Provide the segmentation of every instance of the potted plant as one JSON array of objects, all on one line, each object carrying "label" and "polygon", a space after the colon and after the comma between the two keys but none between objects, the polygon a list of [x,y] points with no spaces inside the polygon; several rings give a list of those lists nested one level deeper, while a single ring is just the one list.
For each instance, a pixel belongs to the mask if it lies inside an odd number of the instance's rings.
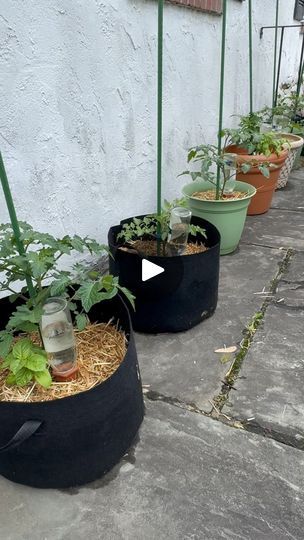
[{"label": "potted plant", "polygon": [[200,163],[200,169],[193,171],[188,170],[181,173],[190,175],[193,181],[183,187],[183,194],[188,200],[188,204],[194,215],[206,219],[215,225],[221,234],[221,256],[235,251],[239,243],[245,222],[248,205],[256,192],[255,188],[244,182],[236,181],[236,156],[220,151],[215,145],[200,145],[189,150],[188,157],[188,163]]},{"label": "potted plant", "polygon": [[302,137],[295,132],[298,127],[292,132],[280,132],[277,136],[286,140],[288,144],[288,154],[286,160],[281,169],[279,175],[275,189],[279,189],[283,188],[287,185],[289,177],[296,162],[301,153],[303,146],[304,141]]},{"label": "potted plant", "polygon": [[256,188],[257,192],[250,204],[248,210],[248,215],[255,215],[264,213],[269,210],[274,192],[277,184],[281,168],[282,168],[288,155],[288,143],[286,139],[272,132],[261,132],[260,127],[260,116],[254,113],[245,116],[241,117],[238,129],[227,129],[223,130],[222,135],[226,138],[225,143],[226,151],[238,154],[238,162],[239,168],[237,176],[238,180],[245,180]]},{"label": "potted plant", "polygon": [[[99,477],[111,468],[124,454],[133,441],[143,417],[143,400],[134,340],[128,312],[119,291],[133,304],[133,296],[111,275],[102,276],[98,270],[93,270],[84,263],[69,263],[70,254],[100,256],[107,249],[90,238],[64,236],[60,240],[47,233],[38,233],[28,223],[18,222],[18,237],[10,224],[0,224],[0,270],[2,277],[0,292],[8,296],[0,299],[0,474],[11,480],[36,487],[61,488],[86,483]],[[61,358],[63,367],[66,361],[73,363],[73,329],[69,319],[51,309],[57,302],[72,313],[82,351],[82,370],[76,378],[72,368],[73,382],[53,383],[49,363]],[[102,370],[100,356],[104,347],[114,338],[119,340],[121,351],[113,358],[108,377]],[[56,313],[56,318],[43,325],[43,317]],[[53,347],[47,355],[44,347],[52,338]],[[60,265],[65,258],[71,270],[63,270]]]},{"label": "potted plant", "polygon": [[304,100],[303,96],[297,96],[296,92],[292,92],[289,96],[280,96],[277,104],[274,108],[266,107],[260,112],[261,124],[261,129],[265,131],[276,131],[278,136],[288,140],[289,152],[285,162],[280,172],[277,184],[276,189],[284,188],[287,184],[290,175],[293,168],[297,162],[301,154],[304,142],[303,137],[304,133],[303,124],[302,112],[304,108]]},{"label": "potted plant", "polygon": [[[136,296],[135,309],[131,314],[134,330],[150,333],[167,332],[186,331],[214,313],[217,304],[219,271],[219,251],[220,235],[213,225],[198,217],[192,217],[191,224],[183,228],[182,234],[189,235],[186,250],[179,254],[175,250],[172,233],[172,213],[176,207],[186,203],[179,201],[171,204],[166,203],[160,214],[153,214],[134,217],[121,221],[119,225],[111,227],[108,237],[110,253],[109,263],[111,273],[119,277],[119,282]],[[151,279],[143,281],[142,270],[143,258],[161,267],[164,271]]]}]

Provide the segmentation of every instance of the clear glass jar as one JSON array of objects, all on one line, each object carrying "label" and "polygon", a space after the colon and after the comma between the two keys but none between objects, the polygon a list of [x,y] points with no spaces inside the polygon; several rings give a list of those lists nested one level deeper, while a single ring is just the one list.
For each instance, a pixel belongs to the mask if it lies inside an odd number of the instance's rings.
[{"label": "clear glass jar", "polygon": [[260,133],[265,133],[269,132],[273,130],[273,126],[271,122],[262,122],[260,128]]},{"label": "clear glass jar", "polygon": [[190,224],[192,215],[191,211],[187,208],[181,207],[176,207],[171,210],[170,225],[170,231],[168,239],[167,248],[167,255],[172,256],[176,256],[181,255],[185,252],[187,245],[188,241],[189,229]]},{"label": "clear glass jar", "polygon": [[289,131],[289,128],[290,122],[289,118],[283,115],[274,115],[273,118],[273,128],[274,130],[279,132],[282,131]]},{"label": "clear glass jar", "polygon": [[67,301],[62,298],[55,297],[47,299],[43,306],[43,312],[41,320],[40,327],[44,348],[47,353],[49,363],[52,368],[54,374],[66,376],[75,371],[76,365],[76,345],[72,321],[70,311],[67,305]]}]

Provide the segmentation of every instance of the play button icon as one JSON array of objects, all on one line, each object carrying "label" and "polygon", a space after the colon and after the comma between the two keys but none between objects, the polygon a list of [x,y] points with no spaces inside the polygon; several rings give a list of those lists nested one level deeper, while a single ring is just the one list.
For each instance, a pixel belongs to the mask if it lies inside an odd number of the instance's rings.
[{"label": "play button icon", "polygon": [[164,272],[164,268],[160,267],[160,266],[153,263],[146,259],[142,259],[142,281],[146,281],[151,279],[156,276]]}]

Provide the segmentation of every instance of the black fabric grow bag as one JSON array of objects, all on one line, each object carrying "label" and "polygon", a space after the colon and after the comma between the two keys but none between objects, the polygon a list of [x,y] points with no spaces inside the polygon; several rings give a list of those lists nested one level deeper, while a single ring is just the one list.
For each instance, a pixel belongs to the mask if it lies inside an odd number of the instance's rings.
[{"label": "black fabric grow bag", "polygon": [[[47,402],[30,403],[0,402],[0,474],[15,482],[41,488],[64,488],[84,484],[99,478],[113,467],[126,452],[131,445],[141,424],[144,413],[142,390],[133,333],[127,308],[120,297],[94,306],[90,313],[91,321],[104,322],[114,317],[129,338],[126,355],[119,368],[108,380],[92,389],[70,397]],[[0,303],[1,328],[5,325],[12,307],[5,298]]]},{"label": "black fabric grow bag", "polygon": [[[130,221],[134,218],[125,219],[118,225],[111,228],[108,235],[108,240],[110,251],[113,257],[109,257],[110,272],[119,277],[120,284],[130,289],[136,298],[136,311],[130,309],[133,326],[136,331],[149,333],[176,332],[188,330],[213,314],[216,308],[218,295],[219,267],[220,253],[220,235],[218,231],[212,224],[205,220],[194,216],[190,223],[200,226],[206,230],[207,240],[203,240],[209,249],[205,252],[193,255],[170,257],[150,256],[144,258],[166,269],[163,273],[147,281],[142,281],[142,257],[135,253],[131,253],[120,249],[116,238],[121,229],[122,224]],[[191,238],[195,242],[201,238]]]}]

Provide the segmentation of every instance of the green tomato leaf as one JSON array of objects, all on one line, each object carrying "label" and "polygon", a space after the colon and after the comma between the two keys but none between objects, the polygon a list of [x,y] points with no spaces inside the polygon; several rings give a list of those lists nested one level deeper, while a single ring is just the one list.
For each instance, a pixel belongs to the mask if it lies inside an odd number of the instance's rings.
[{"label": "green tomato leaf", "polygon": [[69,309],[73,312],[77,311],[77,304],[73,302],[69,301],[68,304]]},{"label": "green tomato leaf", "polygon": [[100,276],[100,272],[96,270],[92,270],[88,272],[88,275],[89,279],[94,280],[98,279]]},{"label": "green tomato leaf", "polygon": [[23,305],[19,306],[10,318],[7,327],[10,328],[19,328],[24,322],[39,323],[42,315],[42,306],[37,306],[31,310],[27,305]]},{"label": "green tomato leaf", "polygon": [[250,171],[251,167],[251,164],[249,163],[244,163],[241,165],[241,169],[244,174],[246,174]]},{"label": "green tomato leaf", "polygon": [[127,288],[120,286],[118,286],[119,290],[124,294],[130,303],[134,310],[135,312],[135,297]]},{"label": "green tomato leaf", "polygon": [[117,277],[116,279],[111,275],[105,275],[107,276],[103,276],[100,282],[103,288],[108,291],[108,290],[112,289],[115,285],[117,281]]},{"label": "green tomato leaf", "polygon": [[34,259],[36,260],[30,261],[30,266],[32,273],[33,277],[36,279],[40,278],[40,276],[46,272],[47,268],[47,267],[44,261],[40,260],[38,257]]},{"label": "green tomato leaf", "polygon": [[105,252],[108,252],[109,250],[107,246],[103,244],[99,244],[96,240],[90,238],[86,240],[86,246],[90,253],[95,253],[93,254],[99,255]]},{"label": "green tomato leaf", "polygon": [[81,285],[76,293],[76,297],[81,300],[82,305],[85,311],[88,312],[94,304],[99,303],[102,299],[101,294],[99,291],[99,283],[93,282],[88,282]]},{"label": "green tomato leaf", "polygon": [[101,292],[100,293],[100,299],[99,301],[107,300],[111,299],[117,295],[118,291],[117,287],[113,287],[113,289],[109,291]]},{"label": "green tomato leaf", "polygon": [[38,331],[38,324],[36,324],[29,322],[23,322],[25,323],[20,323],[18,326],[18,330],[23,331],[21,332],[29,333]]},{"label": "green tomato leaf", "polygon": [[12,335],[8,333],[3,333],[5,334],[0,335],[0,356],[1,358],[5,358],[8,354],[10,351],[13,341],[13,337]]},{"label": "green tomato leaf", "polygon": [[62,275],[60,278],[52,282],[50,286],[50,292],[51,296],[59,296],[63,294],[69,285],[71,281],[69,275]]},{"label": "green tomato leaf", "polygon": [[1,363],[0,365],[1,369],[9,369],[11,363],[14,358],[12,353],[9,353],[6,357]]},{"label": "green tomato leaf", "polygon": [[269,167],[268,167],[264,165],[260,165],[259,168],[259,169],[263,175],[264,176],[267,178],[269,178],[270,174]]},{"label": "green tomato leaf", "polygon": [[74,250],[79,251],[77,252],[83,253],[85,244],[82,238],[77,235],[75,235],[71,240],[71,244]]},{"label": "green tomato leaf", "polygon": [[76,317],[76,322],[77,328],[80,332],[81,331],[85,329],[88,323],[88,319],[86,315],[84,314],[78,314]]}]

